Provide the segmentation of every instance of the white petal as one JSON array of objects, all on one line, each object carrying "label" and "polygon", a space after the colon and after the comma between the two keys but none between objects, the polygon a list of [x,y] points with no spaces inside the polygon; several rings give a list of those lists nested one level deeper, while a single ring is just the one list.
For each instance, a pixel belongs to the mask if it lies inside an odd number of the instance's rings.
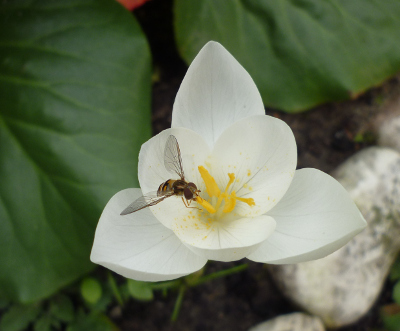
[{"label": "white petal", "polygon": [[90,258],[92,262],[102,265],[115,272],[125,277],[145,281],[158,281],[174,279],[194,272],[203,267],[207,260],[195,254],[182,244],[173,232],[162,225],[152,214],[148,208],[125,216],[119,216],[122,210],[141,195],[141,189],[126,189],[114,195],[105,208],[100,218],[96,231],[95,238]]},{"label": "white petal", "polygon": [[[164,152],[167,139],[170,135],[174,135],[177,139],[180,148],[182,163],[186,181],[195,183],[200,190],[204,183],[201,178],[197,167],[205,162],[210,153],[208,146],[200,136],[193,131],[183,128],[166,129],[142,145],[139,156],[138,173],[138,177],[143,194],[156,191],[162,183],[169,179],[180,179],[178,175],[168,172],[164,165]],[[181,198],[175,197],[171,197],[150,208],[153,213],[160,222],[165,226],[171,228],[171,223],[178,217],[180,218],[189,213],[191,209],[186,208]]]},{"label": "white petal", "polygon": [[263,115],[249,117],[237,122],[224,132],[216,144],[211,156],[211,172],[220,188],[224,189],[228,181],[228,173],[234,173],[236,179],[230,191],[236,191],[237,196],[244,198],[254,198],[255,206],[251,207],[246,203],[238,202],[235,211],[244,217],[257,216],[263,214],[275,206],[284,195],[290,185],[295,171],[297,160],[297,150],[294,135],[286,123],[273,117]]},{"label": "white petal", "polygon": [[205,140],[211,148],[224,130],[240,119],[248,116],[265,114],[263,103],[257,88],[249,74],[223,46],[216,42],[211,41],[204,46],[191,64],[181,85],[174,104],[171,127],[184,127],[198,132]]},{"label": "white petal", "polygon": [[347,192],[334,178],[316,169],[304,169],[296,171],[294,179],[287,193],[277,206],[268,213],[276,220],[277,226],[275,231],[258,249],[247,257],[253,261],[277,264],[296,263],[322,258],[338,249],[366,227],[366,222]]},{"label": "white petal", "polygon": [[182,242],[186,244],[192,251],[206,259],[210,259],[220,261],[233,261],[241,259],[245,257],[255,250],[259,244],[265,240],[274,230],[276,225],[275,220],[271,217],[265,215],[253,218],[242,218],[234,220],[226,219],[223,221],[208,223],[200,221],[197,217],[187,218],[183,219],[180,223],[176,223],[173,229],[176,234]]}]

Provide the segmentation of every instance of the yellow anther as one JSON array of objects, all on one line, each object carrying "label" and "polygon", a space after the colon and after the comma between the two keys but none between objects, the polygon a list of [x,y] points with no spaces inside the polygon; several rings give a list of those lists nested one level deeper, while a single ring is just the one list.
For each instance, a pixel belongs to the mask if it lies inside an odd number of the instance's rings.
[{"label": "yellow anther", "polygon": [[216,209],[207,201],[203,199],[199,196],[197,196],[195,201],[199,204],[210,213],[212,214],[216,212]]},{"label": "yellow anther", "polygon": [[230,179],[225,190],[226,193],[230,185],[234,182],[235,178],[235,177],[234,173],[228,173],[228,175]]},{"label": "yellow anther", "polygon": [[215,181],[215,180],[203,166],[198,166],[198,169],[203,180],[206,186],[206,190],[209,196],[212,197],[218,197],[220,194],[221,193],[219,188]]},{"label": "yellow anther", "polygon": [[234,190],[231,194],[231,195],[233,198],[246,203],[250,206],[255,206],[255,203],[253,198],[241,198],[236,196],[235,191]]}]

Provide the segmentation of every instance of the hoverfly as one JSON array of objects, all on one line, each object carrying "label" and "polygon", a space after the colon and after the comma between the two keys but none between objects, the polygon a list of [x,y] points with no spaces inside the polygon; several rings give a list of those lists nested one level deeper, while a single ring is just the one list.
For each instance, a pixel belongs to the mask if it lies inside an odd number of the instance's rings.
[{"label": "hoverfly", "polygon": [[200,191],[194,183],[186,181],[183,170],[180,150],[178,142],[175,136],[170,135],[166,143],[164,153],[164,167],[171,173],[176,174],[181,178],[177,180],[169,179],[161,184],[156,192],[149,193],[140,197],[123,210],[120,215],[126,215],[140,210],[147,207],[155,205],[172,196],[178,196],[182,197],[182,200],[186,207],[189,207],[191,201],[196,199]]}]

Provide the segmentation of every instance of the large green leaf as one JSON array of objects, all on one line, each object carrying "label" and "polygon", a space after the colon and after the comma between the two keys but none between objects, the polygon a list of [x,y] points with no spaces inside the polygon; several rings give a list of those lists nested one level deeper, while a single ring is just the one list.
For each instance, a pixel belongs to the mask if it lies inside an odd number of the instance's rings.
[{"label": "large green leaf", "polygon": [[210,40],[220,41],[248,71],[255,81],[266,105],[292,112],[300,111],[324,102],[349,98],[382,81],[400,70],[400,0],[228,0],[175,0],[175,28],[178,47],[185,60],[189,63],[205,43]]},{"label": "large green leaf", "polygon": [[151,62],[148,46],[144,36],[132,15],[113,0],[14,0],[3,2],[0,6],[0,245],[0,296],[26,302],[46,296],[93,268],[89,258],[95,227],[103,207],[111,196],[122,188],[137,186],[137,158],[140,145],[150,136],[150,86]]}]

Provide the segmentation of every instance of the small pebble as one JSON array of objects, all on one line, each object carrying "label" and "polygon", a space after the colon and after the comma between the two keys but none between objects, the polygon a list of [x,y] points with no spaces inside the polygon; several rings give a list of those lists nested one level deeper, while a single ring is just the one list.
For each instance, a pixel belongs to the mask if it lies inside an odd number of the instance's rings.
[{"label": "small pebble", "polygon": [[249,329],[249,331],[326,331],[322,322],[318,317],[312,316],[302,313],[291,313],[293,314],[282,315],[267,321],[259,324]]},{"label": "small pebble", "polygon": [[400,116],[394,118],[390,118],[383,122],[378,132],[378,145],[384,146],[392,148],[400,152]]},{"label": "small pebble", "polygon": [[359,208],[368,223],[368,227],[354,238],[346,245],[334,253],[322,259],[294,265],[269,266],[272,276],[283,291],[285,295],[305,310],[312,314],[320,317],[328,327],[341,327],[355,322],[366,314],[373,305],[381,291],[384,282],[400,248],[400,154],[393,149],[381,147],[372,147],[363,150],[346,161],[335,171],[334,176],[347,190]]}]

